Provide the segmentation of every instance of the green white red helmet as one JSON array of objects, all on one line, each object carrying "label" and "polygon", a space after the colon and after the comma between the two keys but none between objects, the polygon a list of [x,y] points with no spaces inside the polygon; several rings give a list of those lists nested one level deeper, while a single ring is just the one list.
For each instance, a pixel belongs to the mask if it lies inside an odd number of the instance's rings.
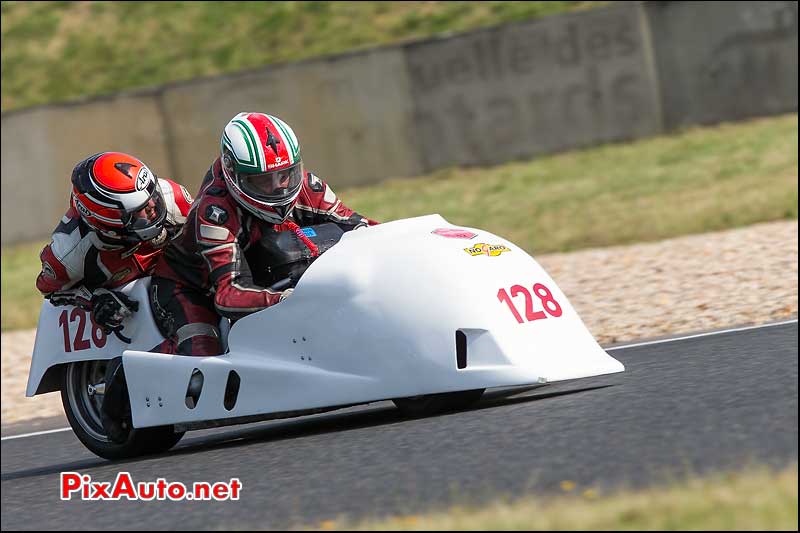
[{"label": "green white red helmet", "polygon": [[224,128],[221,139],[221,166],[229,191],[239,204],[257,217],[274,224],[282,223],[288,216],[295,204],[302,187],[304,172],[297,139],[291,128],[277,117],[265,114],[244,112],[236,115]]}]

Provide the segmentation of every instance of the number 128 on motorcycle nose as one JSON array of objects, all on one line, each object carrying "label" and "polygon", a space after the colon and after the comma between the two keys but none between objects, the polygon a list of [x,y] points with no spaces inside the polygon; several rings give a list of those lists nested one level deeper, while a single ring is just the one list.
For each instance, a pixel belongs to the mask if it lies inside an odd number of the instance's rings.
[{"label": "number 128 on motorcycle nose", "polygon": [[[562,316],[562,309],[560,305],[556,300],[549,289],[544,284],[536,283],[532,287],[532,292],[539,298],[541,310],[535,310],[536,306],[531,292],[527,287],[518,284],[512,286],[507,292],[506,288],[500,288],[497,293],[497,298],[501,303],[505,303],[517,322],[521,324],[525,322],[532,322],[550,317],[556,318]],[[523,296],[525,301],[525,321],[512,300],[519,296]]]}]

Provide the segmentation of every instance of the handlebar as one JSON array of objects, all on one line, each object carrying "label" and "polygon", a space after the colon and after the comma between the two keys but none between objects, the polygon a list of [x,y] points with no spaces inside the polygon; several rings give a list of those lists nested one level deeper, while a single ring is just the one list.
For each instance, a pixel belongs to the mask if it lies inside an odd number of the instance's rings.
[{"label": "handlebar", "polygon": [[287,277],[270,286],[268,290],[275,292],[282,291],[290,286],[292,282],[292,277]]},{"label": "handlebar", "polygon": [[112,330],[112,331],[117,338],[121,341],[126,344],[130,344],[132,343],[132,339],[122,334],[122,332],[123,326],[121,326],[117,328]]}]

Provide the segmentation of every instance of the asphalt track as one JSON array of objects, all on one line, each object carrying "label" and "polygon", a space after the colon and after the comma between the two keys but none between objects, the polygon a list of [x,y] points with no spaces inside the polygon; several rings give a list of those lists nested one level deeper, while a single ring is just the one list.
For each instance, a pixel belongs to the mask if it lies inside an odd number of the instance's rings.
[{"label": "asphalt track", "polygon": [[[794,323],[608,351],[628,367],[624,374],[549,386],[510,398],[488,398],[469,411],[416,420],[401,420],[388,402],[307,418],[191,433],[169,454],[121,463],[108,463],[89,454],[69,431],[2,441],[2,529],[79,529],[83,530],[277,528],[309,526],[343,515],[355,519],[393,514],[414,514],[460,502],[473,503],[535,491],[558,491],[561,480],[573,480],[579,487],[637,486],[662,482],[683,475],[764,463],[778,467],[798,461],[798,326]],[[118,471],[130,471],[135,481],[225,481],[236,476],[243,484],[241,499],[235,502],[101,502],[59,501],[58,482],[60,471],[78,471],[98,481],[113,481]],[[39,429],[17,426],[2,429],[6,436]]]}]

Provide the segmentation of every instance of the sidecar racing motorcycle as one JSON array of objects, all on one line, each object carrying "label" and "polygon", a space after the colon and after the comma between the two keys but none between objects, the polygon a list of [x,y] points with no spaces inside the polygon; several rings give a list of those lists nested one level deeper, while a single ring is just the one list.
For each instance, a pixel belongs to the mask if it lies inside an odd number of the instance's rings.
[{"label": "sidecar racing motorcycle", "polygon": [[[208,358],[149,352],[163,341],[150,313],[148,296],[149,278],[136,280],[121,289],[139,303],[139,310],[124,323],[124,335],[106,335],[83,309],[42,304],[26,395],[31,396],[60,390],[66,416],[77,437],[97,456],[113,459],[166,451],[188,430],[304,415],[390,399],[404,412],[418,415],[470,405],[489,388],[539,385],[624,371],[623,365],[600,348],[558,286],[528,253],[507,240],[483,230],[453,226],[439,215],[427,215],[331,236],[330,227],[311,227],[302,229],[324,252],[312,261],[300,246],[294,255],[259,259],[268,266],[261,274],[278,288],[295,285],[293,295],[281,303],[242,318],[229,327],[222,321],[225,353]],[[100,414],[105,389],[104,376],[109,360],[121,356],[129,399],[129,432],[126,442],[112,441],[104,432]],[[269,255],[268,247],[257,252]]]}]

